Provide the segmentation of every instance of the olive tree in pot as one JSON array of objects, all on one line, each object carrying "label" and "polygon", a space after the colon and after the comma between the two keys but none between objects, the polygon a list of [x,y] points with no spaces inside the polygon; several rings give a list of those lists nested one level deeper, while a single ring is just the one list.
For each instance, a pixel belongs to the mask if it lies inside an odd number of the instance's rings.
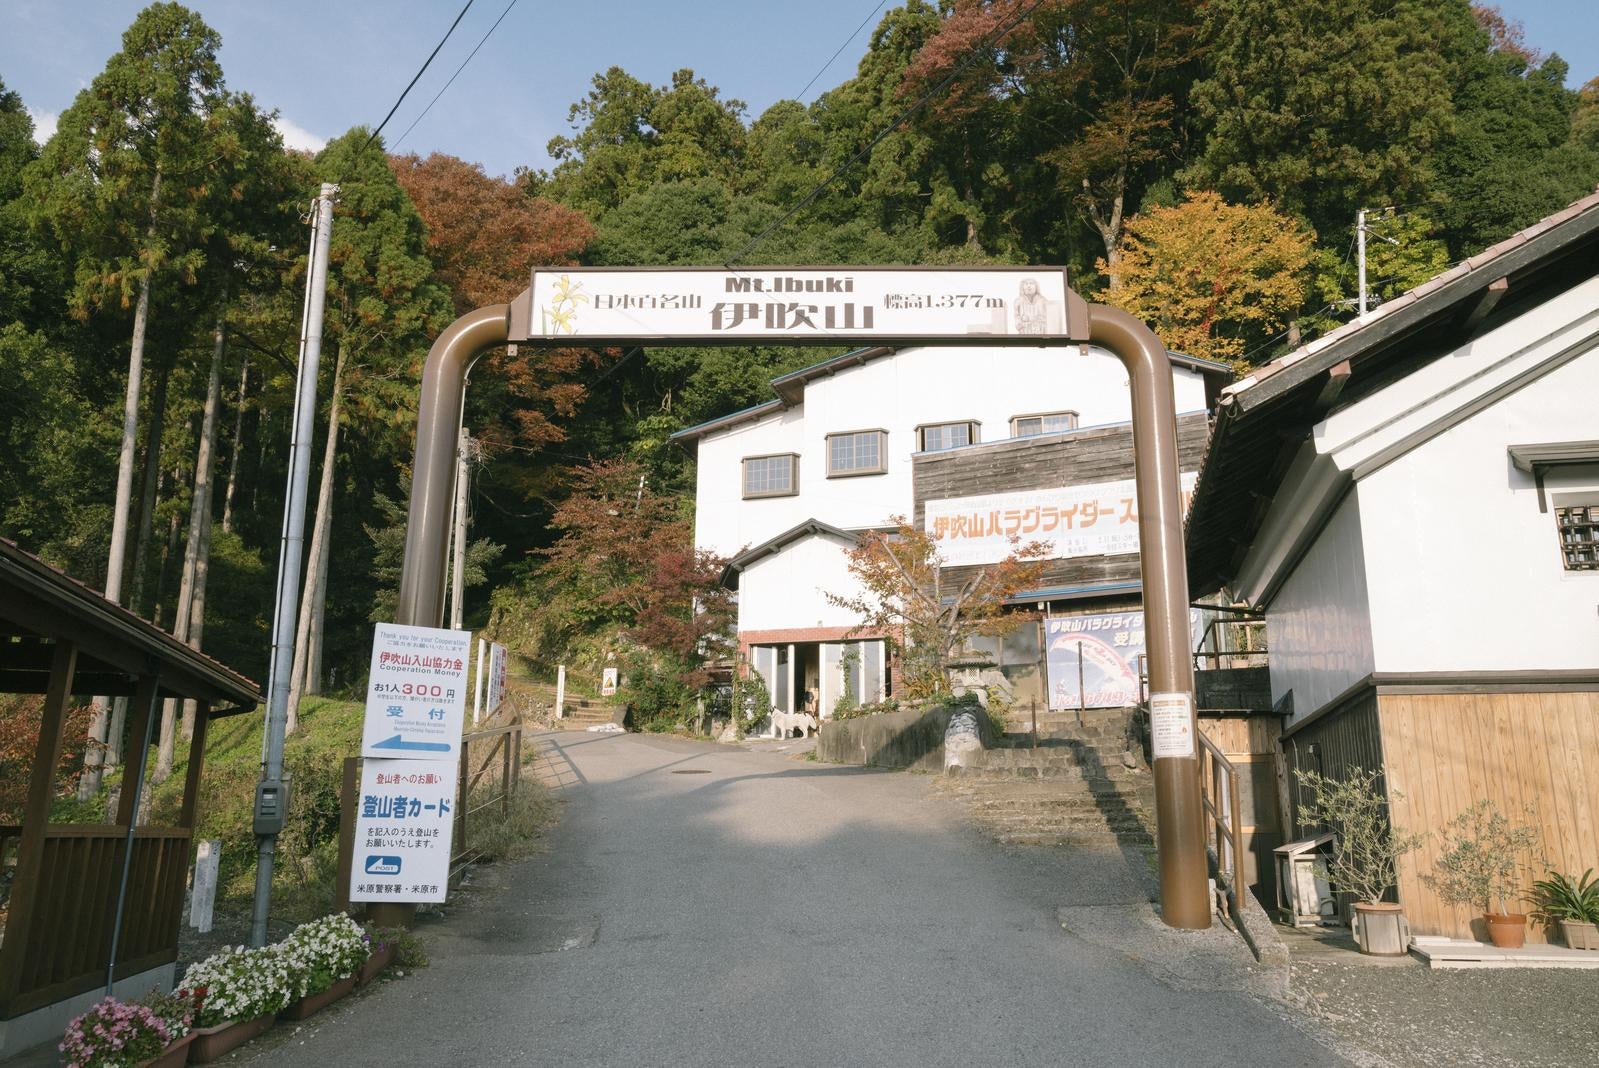
[{"label": "olive tree in pot", "polygon": [[1499,811],[1493,801],[1485,799],[1459,813],[1442,831],[1442,845],[1433,873],[1425,879],[1447,903],[1475,907],[1482,912],[1491,943],[1499,948],[1519,948],[1525,941],[1527,914],[1511,911],[1511,903],[1519,901],[1520,874],[1539,837],[1531,825],[1515,826]]},{"label": "olive tree in pot", "polygon": [[1426,835],[1405,833],[1389,823],[1387,802],[1377,782],[1379,772],[1354,768],[1340,781],[1306,769],[1296,773],[1300,784],[1313,792],[1313,801],[1300,805],[1300,822],[1319,824],[1335,835],[1328,871],[1329,880],[1337,890],[1351,894],[1356,899],[1351,927],[1363,954],[1402,956],[1408,951],[1408,927],[1400,905],[1382,900],[1387,892],[1397,884],[1397,860],[1420,846]]}]

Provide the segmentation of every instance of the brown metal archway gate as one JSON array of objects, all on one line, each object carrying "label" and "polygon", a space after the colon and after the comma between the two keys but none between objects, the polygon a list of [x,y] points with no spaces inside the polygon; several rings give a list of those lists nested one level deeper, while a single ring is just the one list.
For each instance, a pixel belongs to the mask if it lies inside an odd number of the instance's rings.
[{"label": "brown metal archway gate", "polygon": [[[416,453],[396,623],[432,627],[442,624],[448,538],[456,469],[455,454],[468,370],[479,356],[503,344],[545,347],[636,345],[835,345],[845,342],[911,345],[1003,344],[1016,346],[1095,344],[1117,355],[1128,371],[1131,386],[1142,583],[1151,698],[1161,912],[1165,923],[1176,928],[1205,929],[1211,924],[1195,712],[1193,667],[1188,648],[1188,603],[1173,387],[1167,350],[1148,327],[1120,309],[1088,304],[1067,286],[1060,268],[776,268],[535,269],[532,286],[509,304],[484,307],[461,316],[437,338],[425,363],[419,404]],[[895,293],[875,304],[856,303],[856,281],[880,287],[889,276],[945,294],[953,281],[975,291],[980,302],[959,308],[993,310],[994,323],[1015,313],[1017,332],[925,332],[922,323],[953,309],[913,308],[915,318],[896,314]],[[578,333],[564,302],[538,304],[539,297],[581,289],[570,277],[630,286],[642,280],[680,284],[670,309],[623,306],[594,333]],[[1054,330],[1021,329],[1021,304],[1041,300],[1039,281],[1059,298]],[[993,286],[1024,275],[1010,312]],[[836,317],[833,305],[791,303],[815,294],[849,296]],[[777,299],[720,301],[708,309],[690,292]],[[637,297],[610,295],[606,311]],[[805,315],[820,316],[826,308],[825,329],[817,328]]]}]

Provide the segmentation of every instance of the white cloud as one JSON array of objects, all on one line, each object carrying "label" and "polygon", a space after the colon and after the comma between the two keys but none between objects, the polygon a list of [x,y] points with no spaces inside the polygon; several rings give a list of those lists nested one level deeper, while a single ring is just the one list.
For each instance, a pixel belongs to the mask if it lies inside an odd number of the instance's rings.
[{"label": "white cloud", "polygon": [[327,139],[313,134],[288,119],[278,116],[272,122],[289,149],[318,152],[326,145]]},{"label": "white cloud", "polygon": [[31,108],[26,108],[27,112],[34,124],[34,138],[37,143],[42,145],[50,139],[56,131],[58,119],[58,113],[37,111]]}]

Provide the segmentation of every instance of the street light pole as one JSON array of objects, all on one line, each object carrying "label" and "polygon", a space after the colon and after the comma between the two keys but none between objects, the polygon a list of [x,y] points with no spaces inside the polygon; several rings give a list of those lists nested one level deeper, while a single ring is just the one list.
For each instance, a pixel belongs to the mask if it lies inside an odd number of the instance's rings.
[{"label": "street light pole", "polygon": [[261,779],[257,792],[254,827],[259,842],[251,942],[257,948],[266,944],[276,840],[288,802],[282,765],[295,639],[303,551],[306,502],[314,425],[333,207],[338,185],[323,182],[315,206],[290,449],[290,458],[275,604]]}]

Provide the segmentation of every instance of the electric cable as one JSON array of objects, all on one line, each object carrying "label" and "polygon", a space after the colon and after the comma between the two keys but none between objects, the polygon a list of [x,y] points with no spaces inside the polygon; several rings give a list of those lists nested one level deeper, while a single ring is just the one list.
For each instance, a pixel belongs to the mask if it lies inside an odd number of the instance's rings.
[{"label": "electric cable", "polygon": [[379,135],[436,56],[472,5],[474,0],[467,1],[449,28],[396,101],[389,112],[363,145],[363,150],[371,144]]},{"label": "electric cable", "polygon": [[802,102],[805,95],[818,78],[824,73],[867,24],[884,6],[887,0],[880,0],[874,8],[832,55],[816,72],[797,95],[794,99]]},{"label": "electric cable", "polygon": [[516,4],[519,0],[510,0],[505,9],[444,85],[416,118],[396,140],[389,151],[395,151],[420,121],[424,118],[470,62]]},{"label": "electric cable", "polygon": [[734,265],[776,231],[813,202],[835,181],[858,162],[870,154],[890,134],[944,90],[988,49],[1020,24],[1041,4],[1043,0],[1034,0],[1007,23],[997,28],[971,49],[968,55],[936,85],[921,96],[881,131],[864,147],[825,178],[795,205],[762,231],[722,265],[730,271],[734,270]]}]

